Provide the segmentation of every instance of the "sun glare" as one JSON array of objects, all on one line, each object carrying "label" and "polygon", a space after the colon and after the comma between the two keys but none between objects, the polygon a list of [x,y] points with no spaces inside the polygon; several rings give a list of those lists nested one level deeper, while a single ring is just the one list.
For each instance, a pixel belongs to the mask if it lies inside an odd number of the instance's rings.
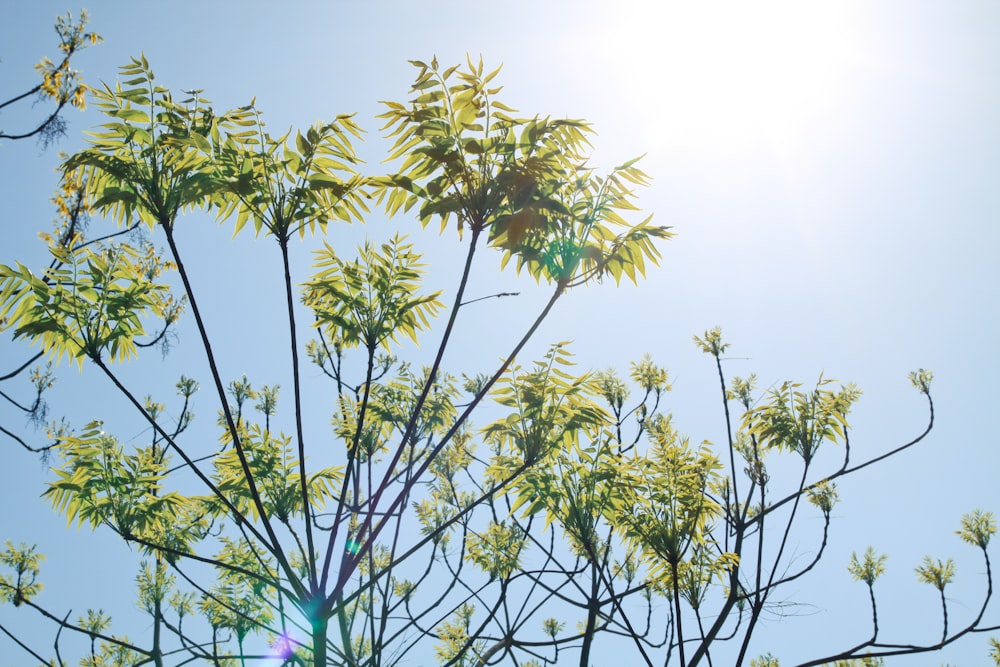
[{"label": "sun glare", "polygon": [[761,0],[757,2],[645,2],[627,5],[610,37],[624,61],[623,74],[650,112],[672,127],[670,131],[714,150],[732,149],[763,141],[778,154],[793,152],[803,136],[828,121],[833,121],[847,101],[848,77],[857,60],[841,3],[816,3],[791,0]]}]

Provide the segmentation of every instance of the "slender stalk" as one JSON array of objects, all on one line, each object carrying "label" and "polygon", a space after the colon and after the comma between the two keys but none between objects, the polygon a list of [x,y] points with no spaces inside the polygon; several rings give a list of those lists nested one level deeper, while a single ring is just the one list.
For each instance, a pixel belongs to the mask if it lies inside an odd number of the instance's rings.
[{"label": "slender stalk", "polygon": [[[371,530],[375,514],[382,496],[388,486],[394,471],[416,429],[423,406],[434,382],[455,325],[470,275],[478,240],[481,234],[481,228],[473,227],[469,248],[453,306],[434,360],[423,388],[401,438],[400,443],[387,467],[385,476],[369,501],[369,509],[362,524],[357,531],[357,536],[360,542],[367,532]],[[324,570],[324,581],[328,572]],[[365,540],[366,547],[370,540]],[[393,513],[391,508],[388,513]]]},{"label": "slender stalk", "polygon": [[[521,466],[480,497],[466,506],[449,519],[443,522],[434,533],[425,536],[412,546],[398,558],[394,560],[393,566],[397,567],[423,549],[428,543],[432,543],[440,535],[456,524],[459,523],[481,504],[491,501],[495,495],[505,490],[511,482],[516,479],[523,473],[527,466]],[[360,597],[366,590],[387,575],[392,570],[384,568],[372,573],[368,582],[345,598],[345,602],[349,603]]]},{"label": "slender stalk", "polygon": [[54,448],[59,443],[54,443],[46,446],[38,447],[33,447],[29,445],[20,437],[0,425],[0,433],[6,435],[22,446],[25,449],[33,453],[44,453]]},{"label": "slender stalk", "polygon": [[[351,632],[347,625],[347,610],[342,597],[337,602],[337,624],[340,629],[340,641],[344,648],[344,654],[347,658],[347,664],[352,667],[357,664],[357,660],[354,656],[354,648],[351,644]],[[319,617],[323,619],[324,629],[322,637],[316,635],[315,624],[320,621],[314,621],[313,630],[313,645],[318,642],[323,644],[323,653],[326,653],[326,637],[325,624],[328,623],[326,614],[319,614]],[[318,657],[315,660],[316,667],[325,667],[326,662],[320,662]],[[319,655],[319,649],[314,645],[313,650],[314,657]]]},{"label": "slender stalk", "polygon": [[4,381],[12,378],[16,376],[43,356],[45,352],[40,351],[27,360],[20,366],[14,370],[0,377],[0,381]]},{"label": "slender stalk", "polygon": [[[162,602],[158,597],[154,599],[153,619],[154,623],[153,630],[153,642],[152,655],[155,667],[163,667],[163,654],[161,646],[161,642],[162,622],[163,618],[162,613]],[[162,563],[157,562],[156,566],[157,570],[157,578],[161,573]]]},{"label": "slender stalk", "polygon": [[[929,407],[929,421],[923,432],[916,437],[886,453],[849,468],[845,467],[826,477],[824,481],[830,482],[855,472],[898,454],[922,441],[933,429],[935,418],[935,411],[933,401],[929,393],[926,394]],[[750,521],[755,521],[767,514],[771,513],[788,503],[797,499],[799,494],[795,493],[771,504]]]},{"label": "slender stalk", "polygon": [[944,592],[944,587],[942,586],[940,590],[940,594],[943,617],[943,628],[941,641],[943,645],[947,641],[948,633],[948,612],[946,600]]},{"label": "slender stalk", "polygon": [[[695,606],[694,611],[700,637],[703,643],[705,638],[704,628],[701,614],[699,608]],[[706,650],[706,656],[708,663],[709,667],[713,667],[713,663],[711,658],[710,651]]]},{"label": "slender stalk", "polygon": [[[710,645],[715,641],[740,597],[740,582],[739,578],[740,568],[740,563],[738,562],[732,566],[729,574],[728,589],[728,595],[714,622],[706,635],[696,649],[690,663],[690,667],[695,667],[707,653]],[[733,552],[741,556],[743,549],[745,523],[737,533],[734,544]]]},{"label": "slender stalk", "polygon": [[303,556],[307,564],[311,590],[314,595],[319,592],[312,526],[314,517],[309,498],[306,470],[306,460],[302,412],[301,387],[296,326],[294,311],[295,304],[290,273],[287,234],[278,238],[283,265],[289,333],[290,348],[293,377],[294,410],[297,442],[300,486],[303,510],[305,517],[306,545],[307,551]]},{"label": "slender stalk", "polygon": [[121,639],[98,632],[92,632],[87,629],[74,624],[63,618],[56,616],[31,600],[22,600],[21,604],[33,609],[41,615],[50,620],[55,622],[61,629],[67,629],[89,637],[95,637],[99,640],[125,648],[147,657],[152,658],[152,652],[130,643],[126,640]]},{"label": "slender stalk", "polygon": [[248,484],[253,502],[267,534],[267,540],[259,538],[275,556],[289,580],[293,581],[297,578],[277,536],[264,506],[241,441],[239,432],[227,399],[225,389],[202,315],[187,271],[180,257],[179,251],[173,231],[172,220],[162,220],[161,225],[164,230],[170,251],[180,276],[194,316],[227,427],[232,438],[233,444]]},{"label": "slender stalk", "polygon": [[[334,549],[346,507],[346,499],[349,487],[351,483],[356,461],[360,461],[358,454],[363,426],[370,395],[374,371],[374,349],[368,349],[367,364],[363,395],[355,428],[355,436],[347,455],[347,463],[345,467],[345,473],[334,521],[328,541],[319,588],[323,590],[326,586]],[[356,491],[354,497],[356,502],[358,497]],[[355,483],[358,473],[354,473]],[[338,385],[340,385],[339,374],[338,375]]]},{"label": "slender stalk", "polygon": [[680,596],[678,577],[678,566],[677,562],[672,560],[670,563],[673,593],[674,610],[676,622],[677,643],[680,663],[681,667],[686,667],[684,640],[681,615]]},{"label": "slender stalk", "polygon": [[127,387],[124,386],[118,378],[104,362],[100,357],[92,359],[93,363],[104,372],[123,396],[138,410],[151,426],[178,454],[195,474],[229,510],[241,525],[247,526],[254,536],[266,544],[263,536],[239,511],[214,483],[208,478],[188,455],[179,447],[160,425],[157,421],[153,419]]},{"label": "slender stalk", "polygon": [[[715,621],[707,634],[702,633],[702,639],[695,651],[690,664],[693,667],[699,663],[702,657],[707,656],[711,644],[715,641],[740,597],[740,582],[739,577],[742,560],[744,540],[748,524],[744,518],[749,507],[749,500],[752,495],[752,489],[748,494],[746,506],[737,513],[734,529],[735,535],[732,552],[739,558],[732,566],[729,575],[728,595]],[[730,455],[733,453],[731,416],[729,410],[724,380],[719,359],[716,355],[716,360],[723,397],[724,411]],[[765,490],[761,484],[761,516],[764,511],[763,499]],[[760,569],[760,549],[758,552],[757,578],[759,583]],[[739,496],[735,491],[735,482],[732,497],[739,501]],[[735,467],[731,468],[735,481]],[[756,441],[754,441],[754,450],[756,455]],[[735,463],[731,457],[731,467]]]},{"label": "slender stalk", "polygon": [[[976,632],[986,632],[1000,629],[998,626],[982,628],[978,627],[991,600],[993,591],[991,565],[986,549],[982,549],[986,563],[987,591],[976,618],[964,627],[949,637],[947,633],[947,610],[944,606],[946,628],[941,641],[931,645],[897,644],[877,643],[873,640],[868,640],[837,654],[800,663],[797,667],[816,667],[830,663],[837,660],[844,660],[860,656],[863,650],[872,648],[883,649],[874,651],[868,650],[863,655],[874,657],[889,657],[901,655],[912,655],[937,651],[968,634]],[[941,596],[944,601],[943,590]]]},{"label": "slender stalk", "polygon": [[[649,629],[648,621],[646,630],[641,635],[635,631],[629,618],[621,604],[620,598],[628,594],[628,590],[620,596],[614,593],[613,579],[608,578],[604,570],[608,560],[611,536],[609,534],[606,548],[604,554],[602,567],[598,569],[598,573],[609,594],[609,598],[614,608],[619,614],[628,634],[633,640],[635,645],[647,666],[652,667],[652,662],[642,644],[642,640]],[[590,543],[586,543],[587,551],[591,561],[595,563],[599,560]]]},{"label": "slender stalk", "polygon": [[872,584],[868,584],[870,600],[872,608],[873,632],[871,640],[874,643],[877,639],[879,631],[877,606]]},{"label": "slender stalk", "polygon": [[[755,598],[752,604],[751,614],[741,647],[736,665],[741,665],[746,656],[751,638],[767,598],[774,585],[780,563],[789,538],[790,533],[804,488],[809,466],[807,461],[803,468],[798,488],[789,517],[786,523],[785,528],[766,586],[762,589],[760,587],[754,592]],[[763,542],[763,534],[758,532],[758,541]],[[758,561],[757,567],[759,571],[762,567],[762,562]]]},{"label": "slender stalk", "polygon": [[580,658],[580,667],[589,667],[590,661],[590,652],[596,630],[597,615],[599,610],[597,564],[591,561],[591,591],[588,597],[587,612],[587,618]]},{"label": "slender stalk", "polygon": [[7,134],[0,131],[0,139],[21,140],[35,136],[43,132],[59,115],[65,106],[65,102],[60,102],[55,110],[39,125],[33,130],[19,134]]},{"label": "slender stalk", "polygon": [[[547,316],[566,289],[565,283],[560,282],[542,311],[531,326],[480,392],[468,405],[439,443],[425,458],[410,480],[404,483],[404,487],[385,511],[385,516],[391,516],[408,496],[412,488],[431,464],[439,452],[446,446],[465,423],[487,393],[505,372]],[[369,537],[363,541],[357,554],[345,554],[335,591],[342,590],[361,558],[372,546],[376,538],[387,523],[380,521],[371,528]],[[370,526],[375,508],[373,503],[366,518],[366,525]],[[363,530],[358,530],[359,537],[364,534]]]},{"label": "slender stalk", "polygon": [[[26,92],[9,99],[2,103],[0,103],[0,110],[21,100],[31,96],[37,93],[41,90],[42,84],[38,84]],[[65,65],[65,60],[60,66],[60,68]]]},{"label": "slender stalk", "polygon": [[43,657],[32,649],[14,634],[10,631],[0,622],[0,630],[26,652],[32,656],[42,664],[48,664],[48,660]]},{"label": "slender stalk", "polygon": [[731,418],[728,403],[728,397],[720,357],[715,355],[716,364],[722,395],[722,400],[725,414],[726,430],[730,463],[730,471],[732,487],[732,497],[738,501],[739,497],[737,482],[737,470],[735,463],[734,445],[731,424]]}]

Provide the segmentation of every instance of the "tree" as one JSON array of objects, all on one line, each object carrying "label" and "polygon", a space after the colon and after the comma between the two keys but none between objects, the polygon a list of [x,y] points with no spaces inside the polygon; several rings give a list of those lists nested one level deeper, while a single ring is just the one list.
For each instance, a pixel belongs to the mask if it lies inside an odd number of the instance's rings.
[{"label": "tree", "polygon": [[41,83],[0,103],[0,110],[34,98],[42,102],[54,104],[54,108],[40,121],[27,128],[10,131],[0,128],[0,140],[21,140],[37,136],[45,147],[66,133],[66,125],[61,114],[67,105],[79,109],[85,108],[87,86],[83,81],[79,71],[72,68],[71,60],[76,53],[90,45],[99,43],[102,39],[97,33],[85,31],[89,18],[84,10],[76,21],[70,13],[56,18],[55,30],[59,38],[59,46],[62,56],[58,64],[46,56],[34,66],[41,77]]},{"label": "tree", "polygon": [[[85,109],[87,87],[79,71],[72,67],[72,56],[90,45],[101,43],[102,39],[98,33],[85,31],[89,18],[85,10],[76,21],[70,13],[56,18],[55,31],[59,38],[59,49],[63,55],[58,65],[46,56],[34,66],[42,81],[35,86],[0,103],[0,110],[31,100],[56,105],[42,120],[32,122],[29,128],[11,132],[0,130],[0,140],[18,141],[36,137],[45,148],[66,134],[66,124],[61,114],[67,105],[80,110]],[[54,383],[54,376],[49,367],[33,366],[44,354],[37,352],[20,365],[0,377],[0,383],[10,382],[27,372],[33,390],[31,400],[19,401],[0,391],[0,397],[17,411],[26,415],[30,422],[36,425],[44,424],[48,416],[48,406],[42,394]],[[88,224],[89,213],[84,194],[77,182],[66,178],[53,199],[62,223],[55,232],[56,245],[65,246]],[[15,433],[0,424],[0,432],[30,451],[44,452],[32,447]]]},{"label": "tree", "polygon": [[[712,328],[694,339],[718,372],[728,442],[693,445],[664,410],[670,377],[648,356],[634,362],[626,379],[614,371],[575,373],[568,343],[554,343],[538,361],[518,364],[539,326],[567,292],[601,279],[639,281],[673,232],[645,218],[634,224],[635,190],[648,182],[634,159],[600,176],[585,165],[592,129],[583,121],[520,116],[498,99],[497,74],[470,60],[464,68],[420,62],[409,103],[387,102],[383,118],[394,172],[362,176],[353,144],[362,131],[350,115],[273,137],[253,104],[219,114],[195,91],[177,102],[140,57],[121,69],[121,84],[94,91],[95,104],[109,117],[85,149],[65,161],[64,180],[97,212],[129,233],[87,242],[80,231],[47,237],[53,264],[39,276],[21,264],[0,267],[0,318],[17,339],[31,340],[51,362],[71,361],[120,394],[152,435],[139,446],[116,436],[129,417],[115,414],[78,426],[52,424],[44,450],[56,459],[46,496],[70,522],[111,531],[142,554],[136,593],[151,630],[141,641],[112,634],[110,617],[94,609],[74,620],[39,603],[41,556],[34,546],[10,544],[0,559],[9,570],[0,581],[3,600],[53,622],[55,661],[76,634],[83,665],[241,664],[276,657],[284,664],[386,665],[432,659],[447,665],[594,663],[602,641],[648,664],[709,664],[732,651],[732,664],[778,664],[774,658],[749,653],[761,615],[783,586],[809,573],[825,551],[838,478],[857,474],[922,441],[934,423],[929,371],[915,371],[910,380],[928,402],[930,420],[922,435],[872,459],[852,463],[847,416],[860,391],[822,378],[811,388],[789,382],[760,396],[753,377],[725,381],[722,332]],[[193,279],[179,229],[204,212],[276,246],[291,397],[288,409],[277,385],[226,376],[217,351],[227,341],[206,322],[202,286]],[[469,286],[488,248],[549,292],[535,319],[511,339],[509,352],[487,373],[453,376],[443,364],[461,326],[480,315]],[[983,553],[987,587],[977,614],[950,625],[945,588],[956,575],[951,561],[927,559],[916,574],[940,592],[944,631],[921,645],[880,637],[874,585],[886,565],[874,550],[852,560],[849,571],[869,588],[873,626],[871,637],[803,664],[870,664],[884,657],[932,651],[970,634],[997,629],[984,620],[993,593],[988,547],[996,528],[992,513],[977,510],[963,518],[959,536]],[[423,289],[425,267],[413,243],[400,234],[362,245],[354,256],[333,244],[329,224],[364,221],[375,207],[461,237],[466,250],[452,295]],[[180,377],[176,399],[138,395],[119,368],[168,336],[188,310],[204,365],[199,378]],[[799,517],[816,511],[824,522],[813,559],[804,565],[790,558],[788,544]],[[305,366],[310,362],[327,381],[332,415],[311,413]],[[319,237],[311,274],[299,276],[291,243]],[[406,341],[433,341],[428,363],[419,367],[398,357]],[[193,406],[206,400],[219,411],[214,429],[193,421]],[[800,475],[770,479],[771,459],[796,461]],[[816,473],[830,446],[843,446],[841,463]],[[42,651],[0,626],[23,650],[44,663]],[[141,228],[167,245],[163,253],[134,236]],[[770,541],[764,527],[778,526],[779,540]]]}]

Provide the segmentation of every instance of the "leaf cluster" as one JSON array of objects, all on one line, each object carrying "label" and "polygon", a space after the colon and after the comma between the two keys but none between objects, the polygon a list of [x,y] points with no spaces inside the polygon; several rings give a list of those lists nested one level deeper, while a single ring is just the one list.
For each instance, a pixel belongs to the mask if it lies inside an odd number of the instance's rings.
[{"label": "leaf cluster", "polygon": [[71,242],[67,245],[51,244],[49,248],[54,264],[39,277],[21,263],[14,267],[0,266],[0,323],[3,328],[13,328],[15,338],[28,338],[36,341],[53,362],[65,357],[81,365],[86,358],[99,359],[106,354],[111,361],[125,361],[137,355],[137,338],[146,335],[143,319],[153,315],[169,324],[175,321],[183,307],[183,302],[172,297],[168,285],[158,281],[159,274],[172,265],[162,261],[151,246],[140,248],[120,243],[95,247]]},{"label": "leaf cluster", "polygon": [[381,346],[388,350],[390,342],[398,343],[401,335],[418,342],[418,332],[428,328],[442,305],[438,299],[440,292],[427,295],[418,295],[421,273],[420,256],[398,235],[377,249],[369,243],[360,249],[358,258],[351,262],[342,261],[329,244],[317,252],[316,273],[305,287],[304,302],[314,311],[317,327],[323,327],[328,339],[335,340],[345,349],[360,345],[369,351]]},{"label": "leaf cluster", "polygon": [[430,63],[412,61],[418,72],[410,105],[387,101],[384,128],[395,141],[388,160],[402,160],[396,173],[375,180],[379,201],[384,201],[390,214],[418,206],[418,216],[424,225],[439,217],[443,231],[453,218],[459,234],[468,228],[476,237],[485,231],[491,245],[502,252],[502,266],[516,258],[516,267],[537,279],[571,286],[610,275],[617,283],[624,275],[634,282],[644,272],[647,261],[655,264],[660,256],[652,240],[672,236],[666,227],[651,226],[649,218],[632,226],[621,214],[636,210],[633,187],[648,185],[648,177],[630,160],[602,178],[584,165],[592,129],[583,121],[515,117],[514,110],[495,99],[501,88],[489,86],[500,70],[485,72],[482,62],[469,61],[464,71],[457,66],[441,70],[435,59]]}]

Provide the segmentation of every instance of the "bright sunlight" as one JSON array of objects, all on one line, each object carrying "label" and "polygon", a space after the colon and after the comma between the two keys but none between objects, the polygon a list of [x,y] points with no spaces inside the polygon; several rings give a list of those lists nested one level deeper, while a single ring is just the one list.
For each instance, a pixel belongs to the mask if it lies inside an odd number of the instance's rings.
[{"label": "bright sunlight", "polygon": [[625,4],[602,31],[616,48],[609,50],[622,55],[615,67],[615,76],[643,106],[644,113],[655,114],[684,142],[691,141],[712,152],[736,151],[765,144],[780,157],[794,159],[799,144],[812,132],[830,130],[850,104],[850,72],[862,60],[848,28],[847,9],[839,3],[805,3],[792,0],[763,0],[759,2],[638,2]]}]

